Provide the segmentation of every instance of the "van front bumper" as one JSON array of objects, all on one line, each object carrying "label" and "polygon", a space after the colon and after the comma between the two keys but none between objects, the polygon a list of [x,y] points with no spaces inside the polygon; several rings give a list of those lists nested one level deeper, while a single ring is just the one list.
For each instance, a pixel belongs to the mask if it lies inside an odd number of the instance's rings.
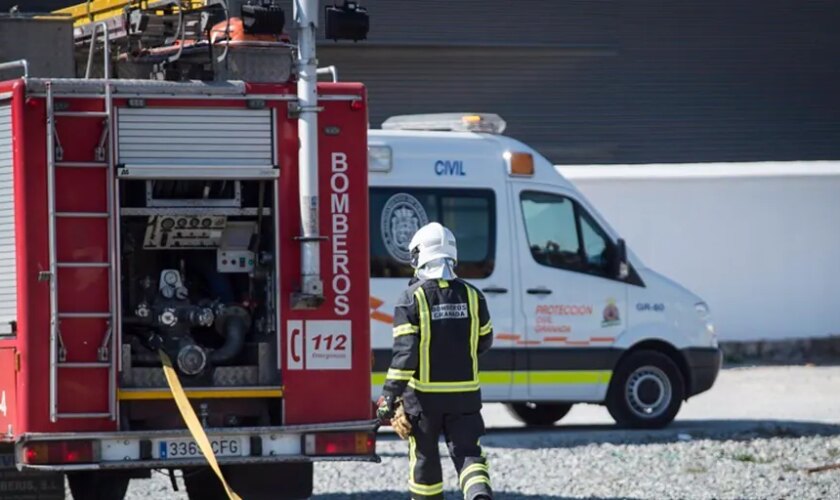
[{"label": "van front bumper", "polygon": [[717,378],[722,365],[722,361],[723,357],[722,352],[719,348],[687,348],[682,350],[688,368],[689,374],[690,385],[687,397],[693,396],[706,391],[711,388]]}]

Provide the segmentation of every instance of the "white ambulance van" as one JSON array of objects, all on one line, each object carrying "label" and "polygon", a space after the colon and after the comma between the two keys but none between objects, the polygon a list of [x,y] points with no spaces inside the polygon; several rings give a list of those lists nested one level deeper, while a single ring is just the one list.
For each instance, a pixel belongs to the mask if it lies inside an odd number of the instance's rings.
[{"label": "white ambulance van", "polygon": [[697,295],[645,266],[573,185],[562,177],[552,164],[529,146],[501,134],[505,121],[493,114],[437,114],[393,117],[369,134],[372,344],[374,351],[373,395],[378,396],[391,358],[393,304],[412,276],[407,245],[416,229],[434,220],[450,228],[457,237],[459,257],[456,273],[482,290],[488,302],[495,333],[494,347],[479,359],[483,401],[505,403],[513,416],[528,425],[551,425],[563,417],[576,402],[605,404],[618,424],[635,427],[661,427],[674,420],[683,400],[711,388],[718,374],[722,360],[708,306]]}]

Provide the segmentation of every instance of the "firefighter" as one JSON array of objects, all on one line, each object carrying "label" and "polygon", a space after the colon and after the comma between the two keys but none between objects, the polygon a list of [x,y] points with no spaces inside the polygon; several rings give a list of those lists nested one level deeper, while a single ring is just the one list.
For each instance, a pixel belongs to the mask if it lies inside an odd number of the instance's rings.
[{"label": "firefighter", "polygon": [[455,275],[457,251],[455,238],[451,231],[437,223],[430,223],[418,230],[409,244],[412,265],[416,274],[397,302],[395,309],[393,355],[377,410],[379,421],[386,421],[393,417],[398,405],[402,405],[410,424],[409,445],[409,488],[412,499],[443,499],[442,472],[438,447],[439,436],[443,433],[466,500],[491,500],[492,496],[488,465],[479,442],[485,430],[480,410],[482,406],[478,375],[478,356],[488,350],[492,344],[493,332],[486,302],[480,291]]}]

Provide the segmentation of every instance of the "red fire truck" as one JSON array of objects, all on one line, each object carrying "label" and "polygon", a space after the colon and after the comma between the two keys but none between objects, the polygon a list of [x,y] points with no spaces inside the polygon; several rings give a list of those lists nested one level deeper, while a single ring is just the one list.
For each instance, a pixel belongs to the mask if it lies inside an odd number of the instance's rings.
[{"label": "red fire truck", "polygon": [[[246,498],[304,498],[311,495],[313,462],[331,460],[375,461],[375,426],[370,405],[369,282],[366,151],[367,105],[364,87],[357,83],[318,83],[315,53],[318,1],[295,1],[296,46],[281,33],[285,14],[271,2],[248,2],[235,14],[222,2],[119,2],[105,0],[67,9],[75,24],[75,78],[34,77],[27,72],[33,60],[3,64],[1,69],[19,68],[23,77],[0,82],[0,443],[13,470],[0,475],[0,497],[17,498],[36,490],[41,482],[62,485],[65,474],[75,499],[122,499],[131,477],[148,477],[152,469],[181,472],[190,498],[227,498],[175,402],[186,397],[231,488]],[[361,38],[367,30],[367,15],[351,2],[327,9],[327,36]],[[161,359],[169,358],[180,383],[169,385]]]}]

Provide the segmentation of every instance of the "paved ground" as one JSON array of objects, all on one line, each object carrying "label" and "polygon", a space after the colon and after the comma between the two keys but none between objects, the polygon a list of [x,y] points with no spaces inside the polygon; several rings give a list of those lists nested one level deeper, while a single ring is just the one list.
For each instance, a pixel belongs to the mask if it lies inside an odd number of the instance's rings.
[{"label": "paved ground", "polygon": [[[661,431],[624,431],[615,428],[605,409],[591,405],[579,405],[553,430],[528,431],[507,415],[502,405],[487,405],[484,413],[491,432],[484,440],[499,498],[515,500],[589,498],[840,498],[840,470],[810,474],[804,469],[822,464],[840,462],[840,367],[763,367],[726,369],[712,390],[687,402],[674,424]],[[386,432],[379,443],[383,464],[325,464],[316,466],[316,500],[329,500],[406,498],[404,487],[408,461],[405,444]],[[181,493],[172,493],[165,476],[157,476],[151,480],[133,481],[128,498],[135,500],[154,498],[187,498]],[[445,465],[446,500],[459,498],[448,461]]]},{"label": "paved ground", "polygon": [[[813,422],[840,423],[840,367],[781,366],[777,367],[757,367],[731,368],[722,371],[712,390],[699,395],[685,403],[677,417],[678,421],[711,420],[799,420]],[[612,424],[613,420],[603,406],[581,404],[575,406],[561,422],[561,426],[572,424]],[[486,405],[484,415],[488,425],[495,427],[520,426],[518,422],[509,416],[502,405]]]}]

